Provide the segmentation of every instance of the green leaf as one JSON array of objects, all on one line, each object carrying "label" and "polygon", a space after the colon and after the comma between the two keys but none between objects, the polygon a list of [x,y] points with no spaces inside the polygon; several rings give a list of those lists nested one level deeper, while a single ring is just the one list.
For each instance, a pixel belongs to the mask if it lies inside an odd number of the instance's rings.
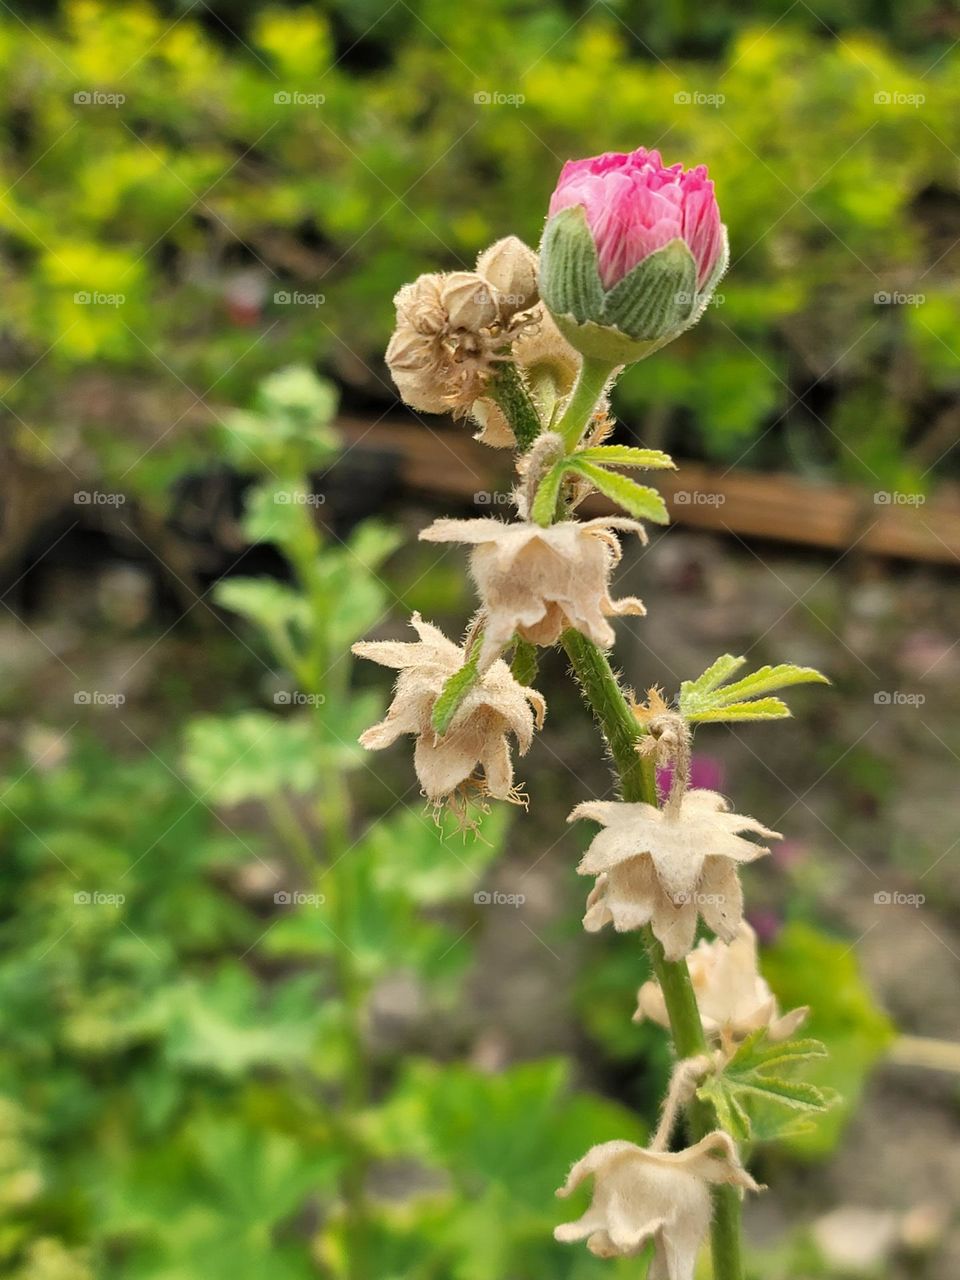
[{"label": "green leaf", "polygon": [[188,726],[183,762],[187,775],[206,802],[230,806],[249,800],[263,800],[285,791],[306,794],[319,785],[319,766],[315,727],[310,716],[281,717],[265,712],[251,711],[232,716],[198,718]]},{"label": "green leaf", "polygon": [[830,684],[830,680],[816,669],[788,664],[782,664],[775,666],[766,666],[717,691],[717,699],[722,698],[724,704],[736,702],[744,698],[750,698],[782,688],[804,683],[815,683]]},{"label": "green leaf", "polygon": [[603,469],[574,455],[566,463],[567,470],[574,471],[590,480],[598,490],[606,495],[635,518],[646,519],[663,524],[669,523],[669,517],[663,498],[655,489],[640,485],[627,477]]},{"label": "green leaf", "polygon": [[369,519],[360,524],[353,532],[347,542],[351,559],[355,567],[359,565],[370,571],[376,570],[403,542],[403,535],[399,530],[377,519]]},{"label": "green leaf", "polygon": [[748,701],[721,706],[695,713],[686,713],[686,719],[693,723],[748,721],[790,718],[792,714],[789,708],[780,698],[765,698],[754,702]]},{"label": "green leaf", "polygon": [[447,679],[434,705],[431,720],[434,730],[441,736],[445,734],[464,700],[481,677],[478,667],[479,643],[474,643],[472,655],[460,670],[456,672]]},{"label": "green leaf", "polygon": [[713,1103],[720,1121],[740,1140],[769,1141],[797,1131],[798,1118],[806,1127],[810,1116],[827,1111],[836,1101],[834,1091],[784,1074],[826,1055],[823,1044],[808,1039],[781,1043],[769,1042],[765,1027],[747,1037],[721,1071],[709,1077],[698,1090],[698,1096]]},{"label": "green leaf", "polygon": [[272,988],[268,999],[253,978],[242,966],[224,963],[211,980],[188,979],[162,990],[143,1015],[162,1031],[167,1061],[179,1067],[202,1069],[225,1077],[240,1078],[253,1067],[306,1068],[310,1063],[316,1031],[327,1002],[318,1000],[317,980],[305,975]]},{"label": "green leaf", "polygon": [[809,1031],[826,1045],[830,1057],[804,1064],[804,1077],[825,1090],[836,1090],[842,1098],[809,1134],[791,1139],[791,1144],[805,1154],[822,1155],[834,1148],[845,1124],[855,1109],[870,1069],[894,1039],[894,1030],[887,1016],[878,1008],[859,971],[856,953],[847,939],[833,938],[807,922],[788,922],[773,946],[763,951],[763,972],[783,1008],[810,1003]]},{"label": "green leaf", "polygon": [[764,667],[733,683],[725,683],[745,664],[746,658],[729,655],[720,656],[696,681],[682,681],[679,702],[680,711],[689,721],[734,721],[778,719],[790,716],[789,708],[779,698],[758,698],[772,690],[804,683],[831,683],[828,679],[815,669],[788,664]]},{"label": "green leaf", "polygon": [[720,657],[696,680],[681,682],[681,702],[685,697],[689,701],[709,694],[719,686],[746,663],[746,658],[727,654]]},{"label": "green leaf", "polygon": [[309,617],[309,606],[303,596],[295,588],[267,577],[259,578],[234,577],[221,580],[214,589],[214,599],[223,607],[256,623],[267,632],[279,624],[305,624]]},{"label": "green leaf", "polygon": [[676,469],[676,464],[669,455],[659,450],[623,445],[600,445],[578,451],[574,456],[585,461],[605,466],[622,466],[646,469]]},{"label": "green leaf", "polygon": [[561,486],[567,471],[568,459],[561,459],[550,468],[539,483],[531,510],[531,520],[545,527],[553,521]]}]

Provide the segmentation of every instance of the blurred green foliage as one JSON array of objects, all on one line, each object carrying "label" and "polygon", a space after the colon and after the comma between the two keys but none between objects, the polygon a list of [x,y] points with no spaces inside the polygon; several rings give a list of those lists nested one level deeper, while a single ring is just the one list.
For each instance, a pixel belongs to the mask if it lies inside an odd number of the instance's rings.
[{"label": "blurred green foliage", "polygon": [[[75,0],[40,21],[0,15],[0,60],[5,84],[0,149],[7,193],[2,212],[5,355],[1,390],[25,452],[80,461],[91,446],[126,486],[152,492],[205,449],[202,422],[247,399],[261,375],[283,363],[318,357],[368,403],[393,397],[382,359],[396,287],[424,270],[468,264],[493,238],[513,231],[536,243],[559,165],[569,156],[657,143],[669,160],[709,163],[732,236],[732,268],[702,325],[623,379],[621,404],[646,442],[725,459],[828,470],[888,488],[917,484],[956,436],[929,428],[957,390],[960,316],[956,289],[960,91],[950,15],[930,0],[901,5],[852,0],[821,16],[809,5],[696,6],[629,0],[586,7],[480,0],[466,9],[437,0],[412,3],[262,7],[227,15],[240,24],[233,37],[213,15]],[[875,296],[923,297],[922,305],[875,303]]]}]

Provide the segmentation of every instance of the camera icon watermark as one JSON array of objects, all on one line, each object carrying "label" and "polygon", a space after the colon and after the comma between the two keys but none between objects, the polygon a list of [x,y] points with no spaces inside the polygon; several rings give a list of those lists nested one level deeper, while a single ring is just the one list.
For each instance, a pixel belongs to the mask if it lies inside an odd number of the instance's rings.
[{"label": "camera icon watermark", "polygon": [[497,491],[476,491],[473,496],[473,500],[475,504],[484,506],[499,505],[508,505],[511,501],[511,496],[509,493]]},{"label": "camera icon watermark", "polygon": [[512,106],[517,107],[522,106],[526,100],[525,95],[518,93],[506,93],[498,91],[479,91],[474,93],[473,100],[476,105]]},{"label": "camera icon watermark", "polygon": [[78,891],[73,894],[73,904],[85,906],[92,905],[119,906],[125,904],[126,896],[121,893],[104,893],[100,891]]},{"label": "camera icon watermark", "polygon": [[114,708],[123,706],[126,702],[126,694],[114,692],[79,690],[74,693],[73,698],[74,705],[83,706],[104,706]]},{"label": "camera icon watermark", "polygon": [[923,306],[927,300],[924,293],[907,293],[896,290],[889,291],[881,290],[874,293],[873,298],[875,305],[896,306],[909,306],[916,307]]},{"label": "camera icon watermark", "polygon": [[726,501],[726,495],[717,492],[697,490],[678,490],[673,493],[673,503],[682,506],[711,506],[718,507],[724,505]]},{"label": "camera icon watermark", "polygon": [[707,93],[697,90],[683,90],[676,92],[673,96],[674,104],[686,106],[690,105],[711,107],[715,109],[723,105],[726,101],[726,96],[722,93]]},{"label": "camera icon watermark", "polygon": [[119,109],[127,100],[123,93],[109,93],[96,90],[76,91],[73,95],[73,104],[83,106],[110,106]]},{"label": "camera icon watermark", "polygon": [[127,300],[123,293],[109,293],[98,291],[84,291],[76,291],[73,296],[74,305],[106,306],[117,307],[123,306]]},{"label": "camera icon watermark", "polygon": [[297,690],[281,690],[273,694],[273,701],[275,705],[290,706],[309,706],[316,707],[323,706],[326,700],[324,695],[320,694],[307,693]]},{"label": "camera icon watermark", "polygon": [[306,106],[316,108],[324,105],[326,101],[325,95],[320,93],[308,93],[292,90],[286,90],[273,93],[273,103],[279,105]]},{"label": "camera icon watermark", "polygon": [[97,506],[122,506],[126,501],[126,495],[119,493],[107,493],[100,491],[76,491],[73,496],[74,505]]},{"label": "camera icon watermark", "polygon": [[873,96],[874,105],[888,105],[907,106],[916,109],[925,104],[927,96],[921,93],[907,93],[900,91],[877,91]]},{"label": "camera icon watermark", "polygon": [[722,906],[726,901],[726,896],[722,894],[710,894],[695,891],[691,892],[680,892],[671,896],[671,900],[676,907],[692,904],[698,907],[707,906]]},{"label": "camera icon watermark", "polygon": [[281,505],[302,505],[318,507],[325,504],[326,499],[324,494],[308,492],[301,490],[281,490],[274,493],[274,503]]},{"label": "camera icon watermark", "polygon": [[926,503],[926,497],[923,493],[896,491],[876,491],[873,496],[873,501],[877,505],[912,506],[920,506]]},{"label": "camera icon watermark", "polygon": [[919,693],[912,693],[898,690],[890,691],[882,690],[875,692],[873,699],[874,704],[880,706],[900,706],[921,707],[926,703],[926,695]]},{"label": "camera icon watermark", "polygon": [[526,896],[521,893],[506,893],[499,891],[479,890],[473,894],[473,902],[477,905],[502,905],[520,908],[526,901]]},{"label": "camera icon watermark", "polygon": [[925,904],[926,896],[921,893],[905,893],[897,891],[878,891],[873,896],[874,905],[891,905],[919,907]]},{"label": "camera icon watermark", "polygon": [[326,898],[324,894],[306,893],[296,890],[282,890],[274,893],[273,898],[275,905],[282,906],[300,906],[319,907],[325,904]]},{"label": "camera icon watermark", "polygon": [[308,306],[316,308],[324,305],[326,301],[325,295],[320,293],[309,293],[297,291],[288,291],[282,290],[274,293],[273,300],[274,304],[282,305]]}]

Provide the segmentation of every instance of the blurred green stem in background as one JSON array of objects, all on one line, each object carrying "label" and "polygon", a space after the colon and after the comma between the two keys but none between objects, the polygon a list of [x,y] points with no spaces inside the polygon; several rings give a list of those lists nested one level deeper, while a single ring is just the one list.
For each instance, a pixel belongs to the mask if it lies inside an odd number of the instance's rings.
[{"label": "blurred green stem in background", "polygon": [[[314,810],[323,839],[323,862],[301,825],[290,801],[284,798],[270,808],[281,837],[288,840],[312,888],[329,909],[334,946],[334,974],[344,1013],[342,1028],[345,1059],[349,1065],[344,1074],[342,1098],[331,1107],[330,1125],[343,1156],[340,1189],[344,1218],[347,1280],[370,1280],[365,1250],[369,1216],[365,1189],[369,1160],[359,1129],[360,1118],[370,1099],[362,1030],[366,994],[350,948],[344,940],[356,908],[349,858],[351,801],[342,773],[332,766],[323,772]],[[349,658],[335,652],[329,632],[338,609],[322,570],[324,542],[307,501],[295,501],[278,546],[288,555],[309,608],[302,653],[292,653],[297,692],[311,699],[320,739],[334,757],[339,741],[332,727],[337,710],[349,692]],[[296,499],[308,497],[306,488],[300,476],[289,482],[289,493]]]},{"label": "blurred green stem in background", "polygon": [[[603,734],[620,779],[623,801],[658,805],[655,771],[652,760],[642,758],[635,749],[642,733],[605,654],[581,633],[571,630],[563,635],[563,645],[584,695]],[[677,1059],[694,1057],[709,1051],[685,958],[675,962],[666,960],[661,946],[648,924],[643,931],[645,946],[668,1010]],[[710,1230],[714,1280],[743,1280],[739,1193],[733,1186],[713,1186],[714,1211]],[[694,1098],[687,1106],[687,1120],[690,1137],[695,1142],[720,1126],[713,1106]]]}]

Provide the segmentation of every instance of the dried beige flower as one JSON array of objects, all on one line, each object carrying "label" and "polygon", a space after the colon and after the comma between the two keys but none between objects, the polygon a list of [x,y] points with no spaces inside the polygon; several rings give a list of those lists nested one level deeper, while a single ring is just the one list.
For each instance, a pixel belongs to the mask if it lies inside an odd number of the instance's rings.
[{"label": "dried beige flower", "polygon": [[589,1176],[595,1177],[591,1206],[579,1220],[558,1226],[553,1234],[560,1243],[586,1239],[588,1249],[598,1257],[636,1256],[650,1240],[655,1249],[647,1280],[693,1280],[697,1254],[710,1225],[712,1206],[709,1185],[725,1183],[756,1191],[761,1189],[743,1167],[731,1136],[717,1129],[690,1148],[674,1153],[645,1149],[625,1141],[613,1141],[594,1146],[572,1169],[558,1196],[567,1197]]},{"label": "dried beige flower", "polygon": [[[732,942],[702,940],[686,959],[704,1029],[708,1034],[727,1039],[738,1039],[765,1027],[770,1041],[786,1040],[798,1029],[809,1013],[809,1008],[799,1008],[781,1016],[776,998],[759,971],[756,934],[746,921],[741,921]],[[634,1021],[641,1022],[647,1017],[668,1029],[670,1022],[662,992],[658,983],[652,980],[641,985]]]},{"label": "dried beige flower", "polygon": [[583,522],[562,520],[546,528],[528,521],[507,524],[492,518],[462,520],[440,519],[419,534],[422,541],[473,543],[470,566],[485,612],[484,635],[480,655],[481,670],[488,667],[515,635],[540,646],[553,646],[568,627],[578,630],[602,647],[609,647],[616,638],[607,617],[646,612],[640,600],[630,596],[615,602],[609,596],[609,578],[622,553],[614,529],[631,530],[646,539],[641,524],[628,518],[610,517]]},{"label": "dried beige flower", "polygon": [[394,299],[398,321],[386,352],[386,361],[403,400],[413,408],[426,412],[451,412],[462,417],[483,394],[498,362],[510,358],[511,344],[540,323],[527,314],[536,304],[536,255],[513,236],[496,244],[479,257],[477,271],[425,274],[400,289]]},{"label": "dried beige flower", "polygon": [[445,637],[439,630],[414,613],[411,622],[419,638],[417,642],[359,642],[352,647],[352,653],[400,671],[387,717],[361,735],[360,743],[371,750],[387,747],[405,733],[416,735],[414,765],[425,796],[436,806],[450,799],[457,806],[471,794],[517,801],[508,737],[513,732],[521,755],[529,749],[535,728],[541,727],[547,706],[538,691],[518,684],[503,661],[494,662],[467,694],[443,737],[437,735],[430,724],[433,707],[447,679],[465,665],[465,650]]},{"label": "dried beige flower", "polygon": [[743,900],[737,872],[738,863],[753,861],[770,850],[742,837],[741,832],[752,832],[774,840],[782,837],[753,818],[730,812],[728,802],[717,793],[698,789],[685,792],[677,805],[661,809],[642,803],[591,801],[577,805],[567,821],[588,817],[606,828],[595,837],[577,869],[581,874],[598,876],[588,900],[583,926],[592,933],[612,921],[618,931],[636,930],[650,923],[669,961],[684,957],[693,945],[698,914],[723,940],[732,941],[742,920]]}]

